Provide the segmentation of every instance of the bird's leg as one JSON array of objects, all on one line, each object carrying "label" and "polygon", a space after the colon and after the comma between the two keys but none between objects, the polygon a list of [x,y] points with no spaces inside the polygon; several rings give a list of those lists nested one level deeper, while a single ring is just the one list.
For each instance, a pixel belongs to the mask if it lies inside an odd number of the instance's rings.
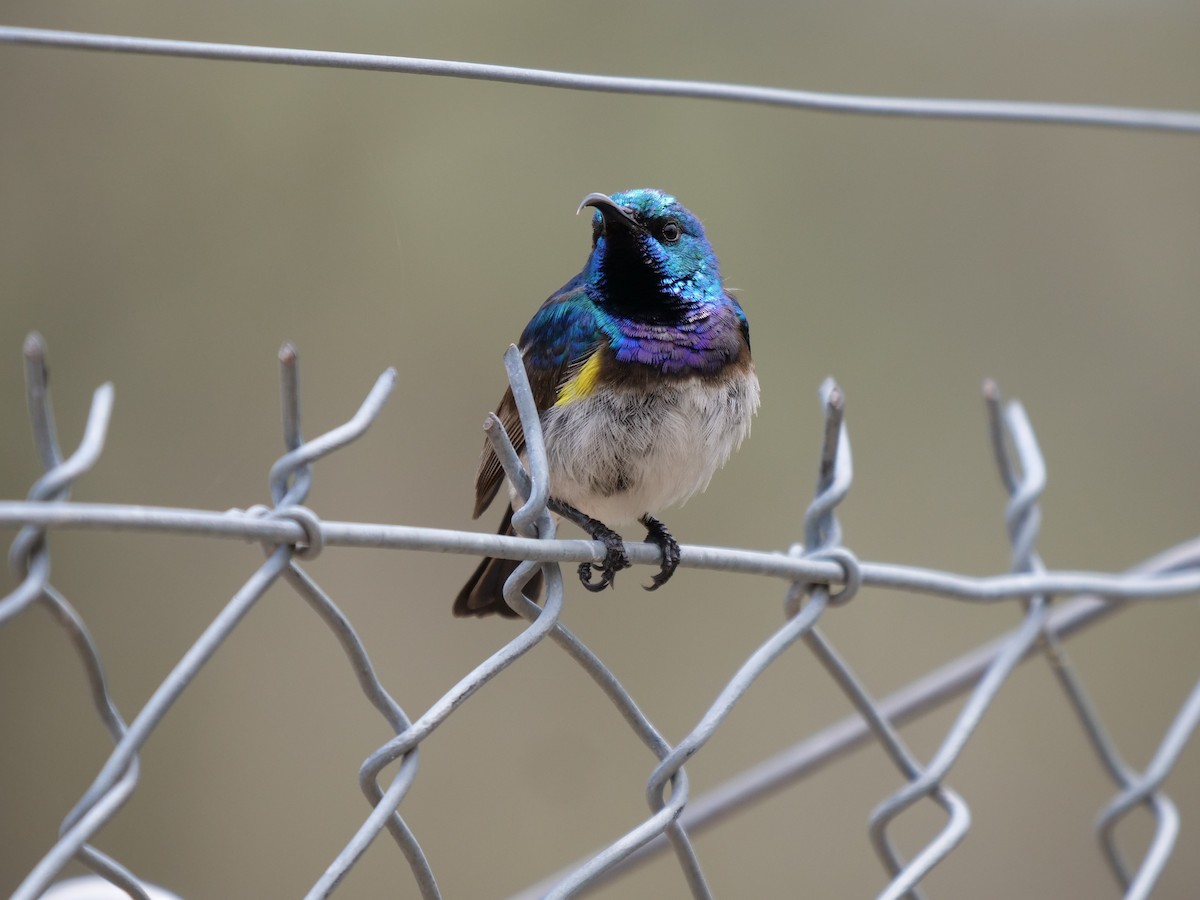
[{"label": "bird's leg", "polygon": [[646,540],[658,546],[662,552],[662,563],[659,573],[653,576],[651,585],[643,585],[645,590],[652,591],[656,590],[668,581],[673,575],[680,561],[680,548],[678,543],[668,531],[663,523],[649,514],[644,514],[639,520],[647,529]]},{"label": "bird's leg", "polygon": [[[613,585],[616,572],[630,566],[622,537],[600,521],[590,517],[566,503],[550,498],[548,505],[552,511],[568,519],[588,533],[591,538],[604,544],[606,551],[603,563],[599,565],[587,562],[581,563],[578,570],[580,580],[584,587],[593,592],[598,592]],[[592,582],[593,570],[601,573],[598,581]]]}]

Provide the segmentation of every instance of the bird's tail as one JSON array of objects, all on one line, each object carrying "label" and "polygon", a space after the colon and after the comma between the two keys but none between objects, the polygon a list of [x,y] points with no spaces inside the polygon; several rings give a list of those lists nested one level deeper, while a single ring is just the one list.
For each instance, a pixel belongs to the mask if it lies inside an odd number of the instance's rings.
[{"label": "bird's tail", "polygon": [[[515,618],[519,615],[509,607],[503,597],[503,585],[522,561],[488,557],[482,560],[456,598],[453,608],[454,615],[460,617],[498,614],[505,617]],[[537,599],[541,591],[542,575],[540,569],[525,586],[524,593],[533,600]],[[505,503],[506,512],[498,530],[498,534],[513,535],[511,506]]]}]

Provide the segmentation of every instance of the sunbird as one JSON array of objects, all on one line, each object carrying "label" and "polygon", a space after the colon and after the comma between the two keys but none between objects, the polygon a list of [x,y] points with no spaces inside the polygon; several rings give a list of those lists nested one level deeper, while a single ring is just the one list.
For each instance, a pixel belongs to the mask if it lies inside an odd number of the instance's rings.
[{"label": "sunbird", "polygon": [[[607,548],[603,562],[580,564],[580,581],[592,592],[613,585],[616,573],[630,565],[621,536],[609,527],[639,521],[647,530],[646,540],[662,548],[662,564],[646,590],[656,590],[671,578],[680,560],[679,544],[654,514],[705,490],[713,476],[748,435],[761,393],[751,357],[748,321],[739,303],[725,289],[716,257],[699,219],[669,194],[650,188],[610,194],[588,193],[576,212],[592,209],[592,247],[584,268],[544,302],[522,333],[519,345],[542,425],[548,462],[552,511],[576,524]],[[520,561],[485,557],[459,593],[452,608],[456,616],[517,615],[505,601],[501,590]],[[475,518],[489,506],[506,480],[497,456],[485,441],[476,480]],[[510,387],[496,412],[518,453],[524,450],[525,440]],[[513,506],[522,502],[511,489],[498,533],[511,535]],[[526,586],[526,593],[535,600],[542,584],[540,571]]]}]

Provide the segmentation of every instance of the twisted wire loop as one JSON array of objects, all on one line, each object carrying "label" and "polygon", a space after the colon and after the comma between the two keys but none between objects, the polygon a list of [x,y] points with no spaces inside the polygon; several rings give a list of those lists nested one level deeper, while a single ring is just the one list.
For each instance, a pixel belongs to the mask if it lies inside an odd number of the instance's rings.
[{"label": "twisted wire loop", "polygon": [[[1127,898],[1148,896],[1167,861],[1178,832],[1178,816],[1172,801],[1158,789],[1200,716],[1200,695],[1196,690],[1180,710],[1146,773],[1139,775],[1122,758],[1099,717],[1058,638],[1047,627],[1038,635],[1038,648],[1045,657],[1076,714],[1083,729],[1109,775],[1122,790],[1102,813],[1096,825],[1104,855]],[[1036,510],[1026,492],[1022,491],[1006,448],[1004,425],[1021,458],[1022,469],[1029,466],[1021,449],[1034,441],[1028,421],[1020,404],[1010,404],[1002,420],[1000,394],[995,382],[987,381],[984,388],[991,426],[992,443],[1002,478],[1012,497],[1007,523],[1013,546],[1013,569],[1041,574],[1047,570],[1039,557],[1033,553],[1029,530],[1037,528]],[[1155,834],[1135,875],[1131,875],[1115,843],[1115,823],[1138,804],[1146,805],[1155,820]]]},{"label": "twisted wire loop", "polygon": [[[324,531],[318,516],[303,504],[312,485],[312,463],[360,436],[378,415],[396,383],[396,370],[388,368],[377,380],[357,414],[345,424],[307,443],[302,438],[298,354],[292,344],[285,342],[280,351],[282,417],[285,452],[272,467],[269,478],[274,507],[253,507],[246,512],[294,522],[303,530],[303,541],[287,545],[292,552],[281,577],[305,600],[336,637],[353,670],[362,692],[396,734],[410,727],[407,715],[378,679],[367,652],[353,625],[332,599],[296,561],[314,559],[324,547]],[[378,807],[379,830],[386,827],[409,864],[413,877],[424,897],[439,897],[435,878],[415,835],[395,810],[415,778],[419,755],[414,752],[400,764],[390,787],[399,794],[391,804],[381,803],[384,793],[377,781],[359,778],[360,788],[372,807]],[[362,853],[344,851],[318,881],[327,896]]]},{"label": "twisted wire loop", "polygon": [[[109,691],[100,652],[83,619],[69,601],[50,584],[50,556],[45,527],[28,525],[20,529],[11,546],[9,560],[13,572],[21,580],[17,587],[0,601],[0,625],[34,605],[43,605],[66,634],[82,664],[90,690],[93,707],[113,741],[119,741],[127,728]],[[50,393],[45,341],[35,331],[27,336],[23,349],[25,366],[26,398],[36,452],[45,471],[27,493],[29,502],[67,501],[73,481],[92,468],[103,450],[113,403],[112,384],[103,385],[95,391],[81,443],[66,460],[62,456],[57,437]],[[83,842],[73,856],[108,881],[138,900],[148,900],[147,891],[136,876],[115,860]],[[122,774],[122,789],[129,789],[137,778],[138,762],[135,757]]]},{"label": "twisted wire loop", "polygon": [[[917,883],[961,841],[969,824],[969,812],[958,832],[949,826],[910,862],[904,865],[887,835],[888,826],[906,810],[938,789],[1015,667],[1045,633],[1050,610],[1048,598],[1041,593],[1024,599],[1025,613],[1023,621],[991,659],[929,764],[904,787],[875,809],[870,820],[870,833],[875,847],[888,868],[892,879],[881,898],[915,897]],[[1018,475],[1005,450],[1004,425],[998,415],[998,397],[993,388],[985,387],[991,437],[1001,477],[1011,496],[1006,513],[1006,523],[1013,546],[1013,572],[1042,572],[1033,550],[1040,526],[1040,513],[1037,503],[1046,483],[1045,466],[1031,428],[1022,408],[1016,403],[1009,408],[1008,433],[1017,449],[1020,465]]]},{"label": "twisted wire loop", "polygon": [[[795,616],[805,595],[811,597],[806,608],[844,603],[854,596],[862,581],[861,569],[854,555],[841,545],[841,529],[834,510],[847,494],[853,478],[852,459],[849,440],[844,421],[844,396],[831,378],[822,385],[820,393],[825,415],[825,432],[817,483],[817,494],[805,514],[805,546],[792,548],[792,554],[834,561],[843,569],[843,588],[833,593],[827,584],[807,581],[793,583],[784,607],[789,616]],[[919,767],[864,686],[815,624],[799,634],[805,644],[843,691],[894,762],[909,778],[919,775]],[[938,786],[933,793],[934,798],[947,812],[951,839],[965,829],[968,821],[965,805],[955,794]],[[889,863],[896,862],[889,846],[884,856]]]},{"label": "twisted wire loop", "polygon": [[[74,453],[64,460],[58,446],[48,385],[48,371],[45,361],[45,345],[39,333],[31,333],[24,345],[27,402],[36,447],[45,472],[28,491],[27,500],[33,502],[66,501],[69,497],[72,482],[92,468],[103,450],[113,403],[112,384],[101,385],[94,393],[83,437]],[[12,571],[23,583],[0,602],[0,624],[10,620],[43,596],[50,569],[49,554],[45,547],[45,529],[35,525],[26,525],[20,529],[10,548],[9,561]]]},{"label": "twisted wire loop", "polygon": [[[1166,864],[1180,828],[1178,814],[1172,801],[1158,789],[1200,718],[1200,686],[1194,689],[1179,711],[1146,772],[1138,773],[1125,762],[1108,734],[1058,638],[1049,629],[1043,628],[1037,643],[1067,697],[1104,768],[1121,789],[1116,798],[1105,807],[1096,824],[1104,857],[1127,898],[1147,898]],[[992,443],[1004,483],[1012,495],[1008,524],[1013,546],[1013,568],[1043,575],[1046,567],[1034,553],[1024,520],[1030,502],[1020,489],[1007,454],[1000,410],[1000,393],[991,380],[983,386],[991,423]],[[1116,844],[1115,825],[1130,809],[1143,804],[1155,820],[1155,833],[1135,874],[1131,874]],[[1006,422],[1011,439],[1019,451],[1033,439],[1024,410],[1014,402],[1007,410]],[[1022,454],[1022,467],[1027,466]]]},{"label": "twisted wire loop", "polygon": [[844,421],[844,395],[833,379],[824,380],[819,392],[824,416],[824,428],[815,496],[804,515],[804,543],[791,545],[787,555],[811,561],[834,562],[841,570],[841,590],[831,591],[827,582],[810,579],[799,579],[793,582],[785,598],[785,612],[790,617],[796,615],[805,597],[819,590],[824,592],[826,603],[834,606],[844,604],[856,594],[862,582],[861,568],[853,553],[841,545],[842,530],[834,511],[848,493],[853,477],[852,455]]}]

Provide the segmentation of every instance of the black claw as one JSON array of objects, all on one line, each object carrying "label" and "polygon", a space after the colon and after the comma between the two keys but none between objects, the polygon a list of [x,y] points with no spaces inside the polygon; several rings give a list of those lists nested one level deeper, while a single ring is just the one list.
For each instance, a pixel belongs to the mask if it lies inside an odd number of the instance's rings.
[{"label": "black claw", "polygon": [[[616,572],[630,566],[621,536],[594,519],[589,519],[587,529],[593,539],[603,542],[607,550],[602,564],[582,563],[578,570],[581,583],[591,592],[598,592],[614,584]],[[599,581],[592,581],[593,572],[600,572]]]},{"label": "black claw", "polygon": [[652,577],[652,584],[643,586],[646,591],[655,591],[670,579],[678,566],[681,557],[679,544],[667,530],[662,522],[648,514],[641,517],[639,521],[647,528],[646,540],[656,545],[661,549],[663,558],[660,571]]},{"label": "black claw", "polygon": [[[593,592],[598,592],[613,585],[616,573],[630,565],[622,537],[601,522],[584,514],[572,506],[552,497],[548,502],[549,509],[569,519],[588,533],[592,539],[604,543],[606,550],[604,560],[599,564],[586,562],[581,564],[578,569],[579,578],[584,587]],[[595,572],[600,572],[599,580],[593,582],[592,577]]]}]

